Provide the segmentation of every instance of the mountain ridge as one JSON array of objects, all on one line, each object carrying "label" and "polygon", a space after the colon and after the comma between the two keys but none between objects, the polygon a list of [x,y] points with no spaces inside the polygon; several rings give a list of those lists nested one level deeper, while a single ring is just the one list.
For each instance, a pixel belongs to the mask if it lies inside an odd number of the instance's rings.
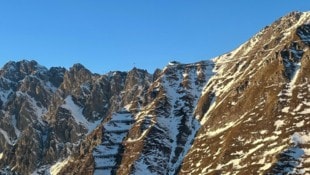
[{"label": "mountain ridge", "polygon": [[175,61],[171,62],[163,69],[150,74],[145,70],[135,68],[127,72],[116,71],[101,75],[92,73],[81,64],[75,64],[68,70],[58,67],[46,68],[33,61],[8,62],[0,71],[0,160],[1,174],[175,174],[275,174],[280,173],[303,174],[310,173],[309,156],[310,134],[309,105],[310,93],[309,84],[310,54],[309,50],[310,36],[310,12],[292,12],[264,29],[236,49],[213,59],[194,63],[184,64]]}]

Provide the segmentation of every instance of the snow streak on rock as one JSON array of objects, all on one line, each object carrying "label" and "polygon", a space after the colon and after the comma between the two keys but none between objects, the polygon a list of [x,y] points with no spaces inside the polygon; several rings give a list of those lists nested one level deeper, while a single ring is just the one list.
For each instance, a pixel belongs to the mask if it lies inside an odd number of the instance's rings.
[{"label": "snow streak on rock", "polygon": [[[158,95],[155,101],[160,100],[160,104],[156,107],[157,115],[143,114],[154,118],[154,123],[151,125],[147,135],[142,153],[134,165],[133,170],[133,174],[140,174],[143,172],[148,172],[151,174],[165,173],[163,174],[176,174],[181,166],[184,157],[190,148],[196,133],[200,127],[199,121],[195,118],[194,111],[196,106],[201,95],[202,89],[213,74],[212,70],[214,66],[212,62],[207,61],[194,64],[182,64],[175,62],[164,69],[163,73],[155,83],[157,83],[161,86],[156,86],[157,94],[161,94],[163,95]],[[154,145],[162,145],[159,147]]]},{"label": "snow streak on rock", "polygon": [[93,155],[95,159],[95,168],[94,175],[100,175],[104,174],[107,175],[111,174],[115,174],[118,168],[118,164],[120,163],[122,157],[123,147],[122,143],[124,139],[127,135],[129,130],[134,122],[133,116],[130,112],[126,111],[122,111],[114,114],[108,122],[103,125],[103,130],[102,143],[94,148]]}]

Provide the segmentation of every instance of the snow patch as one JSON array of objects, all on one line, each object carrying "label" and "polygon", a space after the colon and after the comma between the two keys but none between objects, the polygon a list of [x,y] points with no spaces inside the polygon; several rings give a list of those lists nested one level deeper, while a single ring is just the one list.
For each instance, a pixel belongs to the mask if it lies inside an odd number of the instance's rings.
[{"label": "snow patch", "polygon": [[67,165],[70,160],[70,158],[68,158],[60,162],[58,162],[52,166],[51,166],[50,170],[50,174],[53,175],[57,175],[65,165]]},{"label": "snow patch", "polygon": [[225,126],[217,129],[216,130],[207,132],[207,136],[211,138],[212,137],[214,137],[223,132],[227,130],[236,124],[235,122],[232,122],[225,124]]},{"label": "snow patch", "polygon": [[225,126],[218,128],[214,130],[209,130],[205,133],[207,134],[200,135],[197,137],[198,139],[202,138],[206,136],[210,138],[214,137],[224,132],[230,128],[237,125],[243,120],[245,116],[247,116],[248,113],[246,113],[244,114],[238,118],[238,120],[231,122],[225,124]]},{"label": "snow patch", "polygon": [[306,115],[306,114],[310,114],[310,108],[306,109],[302,110],[304,111],[299,112],[299,114]]},{"label": "snow patch", "polygon": [[295,74],[294,74],[292,79],[290,83],[290,87],[292,87],[291,90],[292,90],[295,85],[296,82],[300,71],[301,65],[300,61],[299,63],[295,63],[295,69],[296,67],[295,72]]},{"label": "snow patch", "polygon": [[271,137],[267,137],[262,139],[258,139],[253,142],[252,143],[252,144],[265,143],[269,141],[273,141],[279,138],[277,137],[279,136],[269,136]]},{"label": "snow patch", "polygon": [[89,133],[95,129],[98,125],[99,123],[100,125],[100,120],[94,122],[90,122],[86,119],[82,113],[84,109],[75,104],[73,100],[71,95],[70,95],[66,97],[65,102],[61,107],[62,107],[70,111],[73,117],[77,123],[81,124],[86,127],[87,130],[88,128],[88,133]]},{"label": "snow patch", "polygon": [[189,74],[187,73],[183,73],[183,78],[188,78]]},{"label": "snow patch", "polygon": [[130,111],[131,108],[133,104],[131,103],[128,104],[123,107],[124,108],[120,110],[122,111]]},{"label": "snow patch", "polygon": [[294,112],[296,112],[300,111],[303,105],[301,102],[294,110]]},{"label": "snow patch", "polygon": [[283,120],[278,120],[276,121],[275,121],[274,125],[276,126],[276,130],[277,130],[282,127],[285,123]]},{"label": "snow patch", "polygon": [[216,104],[216,95],[214,95],[211,100],[210,105],[210,106],[207,112],[202,119],[200,123],[201,123],[202,126],[204,123],[206,123],[206,122],[208,118],[207,116],[209,115],[210,111],[211,111],[215,108]]},{"label": "snow patch", "polygon": [[265,151],[262,156],[262,158],[259,162],[259,164],[264,164],[264,166],[259,169],[259,170],[263,172],[271,167],[274,163],[275,162],[266,162],[266,157],[270,155],[276,155],[280,153],[286,146],[287,145],[282,145],[277,147],[270,149],[272,150]]},{"label": "snow patch", "polygon": [[104,124],[103,127],[103,135],[102,142],[100,145],[96,146],[94,150],[93,151],[93,155],[95,159],[94,161],[95,163],[95,169],[94,174],[99,174],[103,173],[107,174],[111,174],[111,169],[116,166],[117,162],[117,158],[119,155],[119,148],[121,148],[123,140],[127,136],[128,132],[130,129],[134,120],[132,114],[127,111],[123,108],[123,111],[120,111],[120,113],[115,113],[112,115],[111,120]]},{"label": "snow patch", "polygon": [[309,142],[310,142],[310,134],[301,134],[297,132],[295,132],[292,136],[291,141],[296,145],[301,144],[305,144]]},{"label": "snow patch", "polygon": [[0,99],[4,105],[7,101],[9,96],[13,91],[11,89],[6,91],[5,90],[1,90],[0,93]]},{"label": "snow patch", "polygon": [[263,135],[268,133],[268,130],[263,130],[259,131],[260,134]]},{"label": "snow patch", "polygon": [[55,93],[57,90],[58,89],[54,86],[52,84],[49,80],[48,82],[45,83],[47,84],[45,84],[47,88],[48,89],[52,92]]},{"label": "snow patch", "polygon": [[289,107],[284,107],[282,110],[283,113],[288,113],[289,111]]},{"label": "snow patch", "polygon": [[144,137],[148,131],[149,130],[147,130],[143,131],[143,132],[139,138],[131,139],[133,138],[129,138],[125,141],[129,143],[136,142],[142,139],[143,137],[144,139]]},{"label": "snow patch", "polygon": [[13,144],[9,136],[8,137],[8,133],[0,128],[0,132],[4,137],[7,143],[11,145],[13,145]]},{"label": "snow patch", "polygon": [[305,121],[303,120],[301,121],[297,123],[296,122],[296,127],[300,127],[304,126]]},{"label": "snow patch", "polygon": [[11,115],[11,124],[13,125],[16,136],[19,138],[19,137],[21,133],[21,131],[17,128],[17,124],[16,117],[14,114],[12,117]]},{"label": "snow patch", "polygon": [[76,122],[83,124],[87,124],[88,122],[85,118],[83,114],[82,115],[83,108],[81,108],[73,102],[72,97],[70,94],[65,100],[65,104],[62,105],[61,107],[62,107],[69,110],[74,118]]},{"label": "snow patch", "polygon": [[[301,103],[305,105],[308,107],[310,106],[310,102],[304,101]],[[303,96],[302,98],[304,98]],[[310,89],[309,90],[310,92]]]}]

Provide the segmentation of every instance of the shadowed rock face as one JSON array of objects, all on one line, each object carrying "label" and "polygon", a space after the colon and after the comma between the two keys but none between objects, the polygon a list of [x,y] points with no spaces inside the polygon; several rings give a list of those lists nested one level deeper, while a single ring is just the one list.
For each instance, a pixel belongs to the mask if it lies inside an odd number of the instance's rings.
[{"label": "shadowed rock face", "polygon": [[153,75],[144,70],[135,68],[128,72],[111,72],[104,75],[93,74],[79,63],[68,70],[61,68],[46,68],[33,61],[8,62],[0,71],[0,169],[0,174],[29,174],[33,173],[44,174],[254,174],[303,174],[310,173],[310,92],[310,53],[309,49],[310,37],[310,13],[293,12],[283,17],[261,31],[248,41],[235,50],[211,60],[188,64],[183,64],[176,61],[171,62],[162,70],[157,69]]}]

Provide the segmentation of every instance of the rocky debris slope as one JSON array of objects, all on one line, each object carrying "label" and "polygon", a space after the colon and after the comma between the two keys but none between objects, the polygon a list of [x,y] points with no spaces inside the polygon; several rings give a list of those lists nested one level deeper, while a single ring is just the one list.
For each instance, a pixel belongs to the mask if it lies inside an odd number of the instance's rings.
[{"label": "rocky debris slope", "polygon": [[94,74],[78,63],[68,70],[61,68],[44,68],[34,61],[8,62],[0,71],[0,165],[2,174],[18,173],[24,174],[167,174],[310,174],[310,92],[310,50],[310,12],[293,12],[281,18],[271,25],[266,27],[248,41],[233,51],[211,60],[188,64],[183,64],[175,61],[171,62],[162,70],[157,69],[153,75],[136,68],[128,72],[115,71],[104,75]]}]

